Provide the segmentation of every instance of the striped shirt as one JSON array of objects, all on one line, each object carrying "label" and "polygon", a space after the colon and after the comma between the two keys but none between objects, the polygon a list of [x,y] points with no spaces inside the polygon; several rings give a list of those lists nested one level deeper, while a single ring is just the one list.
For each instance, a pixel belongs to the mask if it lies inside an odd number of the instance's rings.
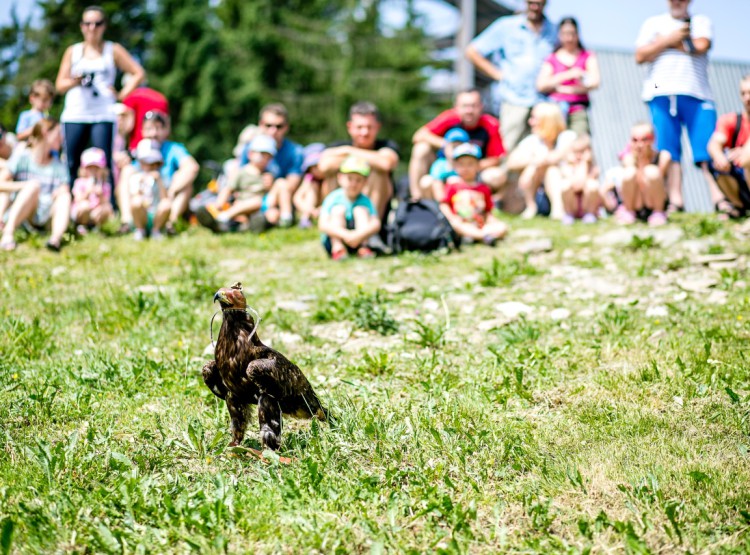
[{"label": "striped shirt", "polygon": [[[702,100],[713,101],[714,99],[708,79],[708,58],[706,54],[690,54],[669,47],[660,53],[653,61],[645,64],[647,72],[642,94],[643,100],[648,101],[657,96],[686,95]],[[637,48],[650,44],[659,36],[666,35],[681,27],[686,22],[674,18],[668,13],[648,18],[641,28],[636,44]],[[708,17],[701,15],[691,16],[691,39],[704,38],[712,41],[713,35],[711,22]]]}]

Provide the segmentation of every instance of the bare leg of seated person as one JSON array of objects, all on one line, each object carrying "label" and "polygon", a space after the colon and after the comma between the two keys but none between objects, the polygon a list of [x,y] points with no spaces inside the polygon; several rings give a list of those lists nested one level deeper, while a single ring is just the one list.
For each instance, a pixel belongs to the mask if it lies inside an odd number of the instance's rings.
[{"label": "bare leg of seated person", "polygon": [[423,175],[419,182],[420,192],[419,196],[411,195],[412,200],[424,199],[425,200],[435,200],[440,202],[443,196],[444,189],[444,185],[442,181],[429,175]]},{"label": "bare leg of seated person", "polygon": [[584,219],[587,219],[587,215],[590,215],[588,219],[587,223],[592,223],[598,216],[599,211],[603,204],[600,192],[600,186],[598,180],[594,179],[588,179],[583,192],[583,205]]},{"label": "bare leg of seated person", "polygon": [[51,211],[52,215],[51,220],[51,235],[47,245],[58,250],[61,244],[63,235],[67,229],[70,222],[70,217],[71,195],[68,190],[58,189],[55,194]]},{"label": "bare leg of seated person", "polygon": [[428,174],[431,163],[436,159],[435,152],[430,143],[422,142],[418,142],[413,145],[408,171],[410,194],[412,200],[417,200],[421,198],[430,198],[423,196],[429,193],[429,190],[421,187],[421,180]]},{"label": "bare leg of seated person", "polygon": [[134,239],[139,240],[139,241],[145,239],[145,236],[148,219],[148,206],[142,195],[137,194],[130,197],[129,202],[133,224],[135,228],[134,235]]},{"label": "bare leg of seated person", "polygon": [[[330,215],[331,223],[340,230],[345,230],[347,229],[345,214],[345,208],[342,206],[336,206],[332,208]],[[331,244],[331,252],[332,256],[344,256],[337,253],[346,253],[346,247],[341,237],[329,236]]]},{"label": "bare leg of seated person", "polygon": [[550,202],[550,213],[549,217],[556,220],[560,220],[564,217],[565,213],[562,196],[562,186],[563,178],[559,168],[556,166],[550,166],[546,172],[544,180],[544,188]]},{"label": "bare leg of seated person", "polygon": [[667,190],[670,207],[674,209],[681,209],[684,207],[684,203],[682,191],[682,171],[680,162],[672,161],[667,172]]},{"label": "bare leg of seated person", "polygon": [[569,221],[578,211],[578,207],[579,197],[572,183],[569,179],[562,179],[560,182],[560,191],[561,199],[565,216],[562,220],[566,223],[572,223]]},{"label": "bare leg of seated person", "polygon": [[170,226],[174,226],[178,219],[187,211],[190,199],[193,195],[193,184],[194,178],[191,173],[184,171],[184,169],[178,169],[173,175],[168,189],[167,189],[171,204],[170,212],[168,220]]},{"label": "bare leg of seated person", "polygon": [[262,198],[258,197],[253,197],[253,198],[238,200],[233,203],[229,208],[219,213],[216,220],[227,222],[241,215],[250,215],[260,210],[262,206]]},{"label": "bare leg of seated person", "polygon": [[530,219],[537,215],[538,209],[535,198],[537,190],[543,182],[546,171],[546,168],[534,165],[530,165],[523,169],[519,178],[519,188],[523,196],[525,208],[521,215],[522,219]]},{"label": "bare leg of seated person", "polygon": [[[664,181],[660,170],[656,165],[650,164],[643,169],[643,176],[645,184],[643,192],[644,205],[656,212],[664,212],[667,201],[667,193],[664,186]],[[683,200],[680,195],[680,202]]]},{"label": "bare leg of seated person", "polygon": [[0,239],[0,247],[4,250],[15,250],[14,232],[20,224],[30,218],[36,210],[39,198],[40,188],[39,183],[30,183],[21,189],[17,194],[10,208],[7,221],[3,229],[2,237]]},{"label": "bare leg of seated person", "polygon": [[393,187],[389,173],[381,171],[373,170],[369,175],[367,183],[364,188],[363,193],[370,198],[376,209],[381,220],[385,214],[386,208],[391,199]]},{"label": "bare leg of seated person", "polygon": [[171,201],[168,199],[161,199],[158,204],[154,218],[151,234],[153,239],[161,238],[161,231],[170,216],[172,205]]},{"label": "bare leg of seated person", "polygon": [[131,165],[126,165],[120,172],[119,179],[115,189],[115,195],[117,200],[121,223],[123,228],[121,231],[125,233],[127,225],[128,230],[133,224],[133,217],[131,211],[130,203],[131,197],[128,185],[131,177],[135,172],[135,167]]}]

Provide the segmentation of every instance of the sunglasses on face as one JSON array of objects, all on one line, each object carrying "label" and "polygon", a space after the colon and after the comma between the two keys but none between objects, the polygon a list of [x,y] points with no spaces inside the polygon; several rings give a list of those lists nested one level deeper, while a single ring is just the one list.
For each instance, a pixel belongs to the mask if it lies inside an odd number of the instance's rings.
[{"label": "sunglasses on face", "polygon": [[106,21],[102,20],[98,20],[96,21],[82,21],[81,24],[82,27],[89,27],[94,26],[92,27],[98,28],[104,25]]},{"label": "sunglasses on face", "polygon": [[653,140],[653,136],[649,135],[641,137],[631,137],[631,141],[636,142],[649,142]]}]

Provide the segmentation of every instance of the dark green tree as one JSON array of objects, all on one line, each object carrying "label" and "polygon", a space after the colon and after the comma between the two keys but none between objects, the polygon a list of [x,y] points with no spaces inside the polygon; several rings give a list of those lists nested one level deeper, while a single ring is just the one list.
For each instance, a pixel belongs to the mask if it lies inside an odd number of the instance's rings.
[{"label": "dark green tree", "polygon": [[[349,106],[358,99],[376,102],[384,116],[384,134],[397,140],[403,148],[402,157],[408,158],[409,139],[414,130],[437,111],[429,94],[425,90],[425,68],[431,64],[429,43],[409,2],[407,24],[399,29],[386,28],[381,18],[381,1],[321,0],[223,0],[216,5],[210,0],[105,0],[100,3],[110,16],[106,38],[120,42],[145,64],[150,85],[170,98],[174,139],[184,142],[198,160],[227,158],[241,128],[256,121],[261,105],[279,100],[289,107],[292,125],[290,136],[299,142],[328,141],[345,136],[345,121]],[[54,81],[64,48],[80,39],[79,21],[83,9],[91,0],[39,0],[41,24],[36,30],[26,22],[15,20],[12,25],[0,31],[0,47],[6,55],[0,61],[0,88],[3,104],[0,114],[5,125],[14,125],[17,114],[26,104],[27,87],[34,79],[44,77]],[[58,100],[54,112],[58,114],[62,103]]]},{"label": "dark green tree", "polygon": [[154,32],[146,59],[149,85],[163,93],[169,99],[172,122],[172,134],[174,139],[185,143],[191,153],[199,162],[208,159],[222,160],[231,154],[231,146],[237,134],[236,111],[229,100],[227,85],[229,76],[236,70],[226,60],[219,37],[221,33],[220,24],[207,0],[160,0],[154,22]]},{"label": "dark green tree", "polygon": [[384,134],[395,138],[406,148],[414,130],[424,122],[423,114],[430,99],[424,88],[425,80],[424,67],[430,64],[429,43],[418,23],[415,13],[410,8],[407,24],[403,29],[385,29],[380,17],[381,1],[357,2],[349,0],[261,0],[250,2],[239,0],[223,0],[216,9],[223,24],[222,41],[227,59],[234,70],[229,95],[238,113],[238,124],[256,121],[258,108],[266,102],[283,101],[291,112],[293,138],[303,143],[318,140],[327,141],[344,136],[347,110],[354,101],[366,99],[375,102],[384,114]]},{"label": "dark green tree", "polygon": [[[82,39],[79,24],[84,8],[94,3],[101,6],[108,15],[108,24],[105,39],[121,43],[136,58],[141,59],[146,48],[147,37],[151,29],[152,16],[147,9],[148,0],[106,0],[94,2],[90,0],[38,0],[37,4],[41,14],[40,25],[33,26],[30,21],[22,21],[13,17],[13,24],[0,31],[0,47],[3,51],[0,79],[0,89],[2,93],[2,111],[0,116],[4,124],[14,126],[18,113],[27,107],[28,86],[36,79],[45,78],[54,82],[65,48]],[[52,111],[58,115],[62,108],[62,99],[57,99]]]}]

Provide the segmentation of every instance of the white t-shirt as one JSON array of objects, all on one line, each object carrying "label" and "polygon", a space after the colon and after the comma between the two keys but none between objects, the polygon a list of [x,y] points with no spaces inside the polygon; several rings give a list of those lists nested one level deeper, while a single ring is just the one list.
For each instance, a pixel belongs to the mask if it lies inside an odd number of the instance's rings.
[{"label": "white t-shirt", "polygon": [[[523,139],[515,148],[523,152],[533,153],[539,155],[548,152],[548,148],[540,137],[534,134],[531,134]],[[557,138],[554,150],[561,151],[566,150],[574,142],[578,135],[572,130],[564,130]]]},{"label": "white t-shirt", "polygon": [[84,44],[80,43],[73,45],[71,61],[71,76],[86,75],[85,86],[77,85],[68,90],[65,96],[64,108],[60,118],[60,122],[82,123],[115,122],[116,118],[114,107],[116,100],[115,94],[112,89],[115,83],[116,69],[113,53],[113,44],[107,40],[104,44],[102,56],[93,59],[85,58],[83,54]]},{"label": "white t-shirt", "polygon": [[[669,47],[659,54],[653,61],[646,64],[647,71],[642,94],[643,100],[648,101],[657,96],[686,95],[702,100],[714,101],[708,78],[708,58],[706,54],[690,54]],[[636,44],[637,48],[650,44],[656,37],[668,34],[684,25],[684,20],[674,18],[668,13],[648,18],[642,26]],[[712,40],[712,24],[708,17],[701,15],[693,15],[690,24],[692,39],[701,38]]]}]

